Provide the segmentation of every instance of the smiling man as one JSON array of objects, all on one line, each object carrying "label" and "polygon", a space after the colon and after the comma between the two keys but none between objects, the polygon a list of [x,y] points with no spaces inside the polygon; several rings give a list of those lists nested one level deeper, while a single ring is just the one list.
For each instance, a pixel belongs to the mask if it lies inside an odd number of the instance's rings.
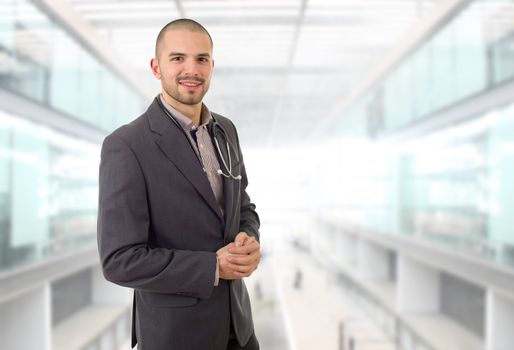
[{"label": "smiling man", "polygon": [[251,275],[260,263],[259,218],[246,191],[248,182],[236,129],[229,119],[210,112],[202,101],[208,90],[214,66],[212,39],[204,27],[191,19],[180,19],[167,24],[159,33],[156,43],[155,57],[151,61],[152,74],[161,81],[162,90],[144,114],[130,123],[119,128],[105,139],[102,147],[99,185],[98,243],[102,267],[107,280],[134,289],[132,333],[132,347],[137,343],[140,350],[254,350],[260,348],[254,332],[249,298],[243,279]]}]

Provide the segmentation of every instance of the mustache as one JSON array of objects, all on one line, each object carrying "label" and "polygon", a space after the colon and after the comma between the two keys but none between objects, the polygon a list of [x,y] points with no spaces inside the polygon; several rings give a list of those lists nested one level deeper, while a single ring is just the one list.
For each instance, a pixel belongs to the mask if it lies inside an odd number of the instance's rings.
[{"label": "mustache", "polygon": [[195,81],[197,82],[204,83],[205,81],[205,79],[199,77],[189,76],[180,76],[176,78],[177,82],[181,82],[183,80]]}]

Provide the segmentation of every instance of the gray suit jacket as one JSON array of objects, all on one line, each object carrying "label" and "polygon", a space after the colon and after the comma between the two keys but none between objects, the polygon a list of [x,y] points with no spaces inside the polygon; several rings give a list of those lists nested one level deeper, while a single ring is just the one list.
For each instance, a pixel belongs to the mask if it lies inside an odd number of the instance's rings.
[{"label": "gray suit jacket", "polygon": [[[253,324],[248,294],[243,280],[222,281],[214,288],[217,250],[233,240],[237,232],[244,231],[259,239],[259,218],[246,192],[247,178],[235,126],[226,118],[215,114],[217,121],[223,126],[236,150],[239,160],[233,167],[233,174],[242,174],[242,180],[224,179],[225,216],[223,217],[202,167],[184,134],[164,113],[155,100],[145,113],[129,124],[122,126],[106,138],[102,147],[99,186],[98,243],[102,267],[106,279],[120,285],[134,289],[132,345],[138,344],[142,350],[164,350],[225,349],[232,320],[239,343],[244,346],[253,332]],[[223,151],[226,155],[225,142],[220,142]]]}]

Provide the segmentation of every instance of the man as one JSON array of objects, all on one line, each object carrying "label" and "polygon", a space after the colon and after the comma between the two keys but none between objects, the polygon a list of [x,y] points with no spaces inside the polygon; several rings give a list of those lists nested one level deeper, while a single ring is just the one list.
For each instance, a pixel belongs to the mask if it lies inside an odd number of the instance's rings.
[{"label": "man", "polygon": [[157,36],[155,58],[151,60],[151,68],[155,77],[161,81],[162,90],[144,114],[127,125],[122,126],[106,138],[102,147],[99,188],[98,244],[104,274],[107,280],[134,289],[132,332],[132,347],[137,343],[140,350],[191,350],[260,349],[254,333],[249,298],[242,278],[250,276],[260,262],[259,218],[246,192],[247,178],[235,127],[228,119],[210,112],[201,101],[208,90],[214,63],[212,56],[212,40],[208,32],[196,21],[181,19],[168,23]]}]

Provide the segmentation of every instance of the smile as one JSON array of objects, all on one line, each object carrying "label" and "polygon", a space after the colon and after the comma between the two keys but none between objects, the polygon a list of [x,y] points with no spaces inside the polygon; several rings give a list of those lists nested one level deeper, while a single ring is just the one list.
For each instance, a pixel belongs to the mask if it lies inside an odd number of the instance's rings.
[{"label": "smile", "polygon": [[179,84],[182,85],[189,87],[196,87],[201,85],[203,83],[196,81],[179,81]]}]

